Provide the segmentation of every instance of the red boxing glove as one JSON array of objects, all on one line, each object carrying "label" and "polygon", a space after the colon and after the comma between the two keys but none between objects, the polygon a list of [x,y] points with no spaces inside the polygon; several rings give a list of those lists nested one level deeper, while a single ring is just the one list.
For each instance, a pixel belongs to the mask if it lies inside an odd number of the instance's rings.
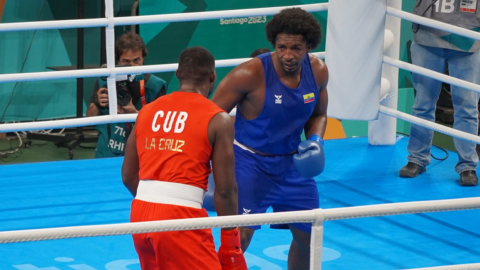
[{"label": "red boxing glove", "polygon": [[222,229],[221,232],[221,245],[218,251],[218,255],[220,262],[222,266],[222,270],[247,270],[248,268],[241,249],[240,234],[238,227],[233,230],[226,231]]}]

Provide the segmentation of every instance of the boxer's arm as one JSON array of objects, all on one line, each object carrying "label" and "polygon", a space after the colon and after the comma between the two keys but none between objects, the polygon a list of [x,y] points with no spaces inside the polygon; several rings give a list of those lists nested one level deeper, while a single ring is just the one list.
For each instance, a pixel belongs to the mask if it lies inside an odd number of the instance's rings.
[{"label": "boxer's arm", "polygon": [[233,131],[233,125],[230,118],[227,113],[221,112],[212,117],[208,129],[210,142],[212,146],[212,170],[215,183],[214,198],[215,206],[218,216],[231,215],[236,215],[238,211],[237,190],[237,186],[234,174],[234,164],[233,141],[234,132]]},{"label": "boxer's arm", "polygon": [[122,178],[123,184],[135,198],[137,190],[139,181],[139,161],[136,144],[135,127],[132,128],[131,134],[128,138],[126,145],[126,149],[121,171],[122,171]]},{"label": "boxer's arm", "polygon": [[319,91],[319,96],[311,116],[306,123],[304,127],[305,135],[307,139],[299,144],[298,149],[298,154],[293,155],[293,160],[299,174],[308,178],[314,177],[323,172],[325,164],[325,156],[323,146],[323,137],[326,131],[327,119],[328,96],[326,86],[328,82],[328,70],[325,64],[320,59],[310,57],[312,63],[312,67]]},{"label": "boxer's arm", "polygon": [[328,94],[326,86],[328,82],[328,69],[324,62],[317,58],[312,59],[312,67],[319,91],[319,97],[316,104],[311,116],[304,126],[304,129],[306,138],[309,138],[311,135],[316,134],[323,138],[326,129],[327,121]]},{"label": "boxer's arm", "polygon": [[261,60],[257,58],[253,59],[239,65],[226,75],[218,85],[211,99],[218,106],[228,113],[252,91],[256,86],[259,75],[262,76],[263,72],[262,67]]},{"label": "boxer's arm", "polygon": [[[209,138],[212,145],[212,168],[215,185],[214,196],[215,206],[218,216],[231,215],[236,215],[238,211],[238,203],[237,186],[234,173],[234,158],[233,143],[234,131],[233,124],[228,114],[223,111],[214,116],[209,123]],[[218,251],[218,256],[223,270],[247,270],[247,266],[241,248],[240,239],[240,233],[238,228],[221,228],[221,244]]]}]

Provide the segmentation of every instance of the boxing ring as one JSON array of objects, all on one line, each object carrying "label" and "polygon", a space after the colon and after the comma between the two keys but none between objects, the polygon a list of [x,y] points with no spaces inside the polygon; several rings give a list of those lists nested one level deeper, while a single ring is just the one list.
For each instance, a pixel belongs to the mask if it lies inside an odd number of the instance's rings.
[{"label": "boxing ring", "polygon": [[[67,163],[46,163],[29,170],[28,165],[2,166],[3,179],[16,179],[20,181],[1,182],[8,193],[3,196],[8,204],[2,204],[1,211],[6,214],[1,220],[0,247],[4,252],[21,252],[24,247],[22,242],[31,243],[36,246],[26,248],[34,255],[35,250],[42,249],[43,240],[64,239],[51,241],[61,245],[70,238],[75,238],[77,244],[93,237],[108,242],[110,238],[126,240],[132,233],[180,230],[294,222],[312,222],[311,269],[321,269],[325,262],[334,261],[339,255],[322,247],[325,242],[335,243],[335,236],[346,241],[341,229],[355,232],[352,242],[361,239],[357,232],[365,233],[373,225],[393,224],[398,227],[412,226],[417,219],[424,219],[444,227],[438,231],[445,235],[433,236],[430,230],[433,226],[423,224],[421,229],[413,230],[417,234],[423,229],[425,235],[459,249],[467,249],[469,258],[480,258],[480,235],[474,232],[477,226],[466,227],[464,220],[478,225],[480,220],[478,210],[460,211],[480,208],[480,198],[474,198],[478,193],[478,187],[470,189],[438,188],[435,183],[454,185],[440,180],[448,174],[444,171],[432,172],[428,185],[405,181],[399,184],[382,183],[381,179],[370,179],[369,184],[360,183],[361,178],[350,179],[349,172],[341,170],[357,159],[363,159],[350,166],[370,177],[385,177],[384,173],[398,172],[398,162],[405,159],[399,149],[407,149],[405,140],[396,136],[386,136],[386,140],[370,137],[366,139],[355,139],[356,150],[352,150],[349,159],[342,156],[344,140],[337,140],[326,143],[326,152],[335,154],[329,155],[326,172],[317,178],[321,200],[321,209],[283,213],[273,213],[227,217],[213,217],[202,219],[161,221],[127,224],[128,216],[99,219],[96,215],[102,217],[101,211],[86,211],[93,214],[88,224],[72,226],[64,217],[69,217],[68,210],[58,212],[55,216],[61,226],[51,227],[46,224],[15,223],[15,219],[26,213],[35,214],[39,208],[57,207],[57,203],[73,206],[86,203],[75,202],[75,191],[90,196],[88,189],[70,181],[55,182],[44,173],[36,174],[36,170],[57,170],[62,174],[84,172],[85,184],[98,189],[89,191],[97,196],[92,207],[110,200],[116,204],[106,204],[104,212],[120,210],[124,214],[131,199],[121,184],[119,171],[121,159],[107,159],[101,162],[102,169],[119,170],[107,173],[108,183],[96,183],[101,177],[86,173],[90,170],[98,173],[100,162],[74,161]],[[50,29],[88,27],[106,27],[107,49],[107,68],[99,69],[11,74],[0,74],[0,83],[32,80],[108,76],[110,115],[78,119],[0,125],[0,132],[20,131],[72,127],[118,122],[134,122],[136,115],[117,115],[115,88],[115,75],[174,71],[178,64],[155,65],[116,68],[114,54],[114,25],[120,25],[243,17],[248,16],[273,15],[285,7],[253,9],[115,18],[113,14],[113,0],[106,0],[106,18],[48,22],[0,24],[0,31],[18,31],[30,29]],[[378,110],[381,114],[378,121],[391,123],[391,119],[399,118],[459,138],[480,143],[480,138],[433,123],[427,122],[396,110],[396,106],[388,106],[395,96],[396,81],[392,81],[391,74],[387,74],[378,85],[380,92]],[[392,67],[405,69],[480,93],[480,86],[417,67],[390,57],[388,50],[395,45],[395,32],[387,29],[382,62]],[[398,19],[404,19],[442,29],[480,41],[480,34],[413,15],[388,6],[385,13]],[[48,183],[44,191],[56,185],[60,186],[57,194],[46,192],[47,196],[60,196],[33,208],[28,199],[38,196],[26,179],[37,178]],[[429,266],[456,264],[452,266],[419,269],[480,269],[480,264],[467,264],[459,265],[442,257],[448,255],[432,253],[431,259],[421,263]],[[104,265],[106,269],[134,269],[126,266],[136,264],[135,254],[131,255],[133,244],[129,243],[130,260],[112,261]],[[374,160],[380,151],[386,158],[374,162],[385,166],[385,172],[369,172],[365,170],[366,160]],[[373,258],[389,269],[399,269],[403,267],[402,262],[381,256],[381,252],[374,252],[379,258]],[[74,269],[96,269],[84,264],[79,264],[69,257],[56,257],[56,262]],[[11,269],[60,269],[49,265],[18,264],[7,262]],[[249,59],[216,60],[216,68],[235,66]],[[310,12],[325,11],[331,7],[330,3],[299,6]],[[393,240],[384,242],[403,247],[411,240],[392,234]],[[248,253],[252,247],[245,254],[249,267],[259,267],[258,258]],[[282,260],[284,249],[268,250],[270,257]],[[469,243],[458,243],[445,228],[460,232],[463,236],[458,238]],[[431,190],[432,194],[403,195],[416,189]],[[119,248],[107,244],[104,251],[110,255]],[[27,192],[25,198],[19,203],[15,192]],[[460,215],[440,213],[436,215],[423,213],[457,211]],[[362,201],[354,200],[347,204],[351,197],[360,196],[368,199]],[[402,217],[409,222],[383,217],[392,215]],[[356,269],[381,269],[376,267],[356,265]],[[373,150],[367,143],[387,145]],[[430,246],[419,246],[412,251],[419,253]],[[393,198],[386,196],[390,187],[401,191],[389,193]],[[20,209],[20,216],[6,216]],[[321,58],[328,58],[325,53],[314,53]],[[349,269],[331,265],[329,269]],[[116,187],[112,188],[112,179],[117,179]],[[271,266],[259,269],[284,269]],[[336,196],[329,194],[331,190],[337,190]],[[72,192],[66,188],[70,185],[75,187]],[[371,194],[372,189],[380,194],[376,196]],[[395,146],[388,142],[393,139]],[[379,123],[372,123],[372,128]],[[455,257],[461,262],[463,258]]]}]

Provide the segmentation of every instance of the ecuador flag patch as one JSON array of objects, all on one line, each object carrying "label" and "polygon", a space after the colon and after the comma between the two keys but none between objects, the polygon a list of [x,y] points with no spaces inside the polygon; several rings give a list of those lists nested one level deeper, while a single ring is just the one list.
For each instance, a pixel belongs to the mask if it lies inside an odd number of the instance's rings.
[{"label": "ecuador flag patch", "polygon": [[315,99],[314,93],[311,93],[303,95],[304,101],[304,103],[309,103],[314,101]]}]

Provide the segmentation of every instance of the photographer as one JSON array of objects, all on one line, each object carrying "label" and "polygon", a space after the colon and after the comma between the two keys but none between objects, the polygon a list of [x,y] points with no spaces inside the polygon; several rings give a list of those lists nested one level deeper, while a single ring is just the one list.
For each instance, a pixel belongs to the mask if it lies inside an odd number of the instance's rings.
[{"label": "photographer", "polygon": [[[143,105],[154,101],[156,98],[166,94],[166,89],[167,85],[165,81],[151,74],[146,74],[142,75],[117,77],[116,88],[117,86],[117,110],[118,114],[137,113],[141,109]],[[124,155],[126,138],[129,136],[134,123],[110,123],[112,124],[99,125],[95,127],[99,132],[99,136],[95,156],[96,158],[122,156]],[[120,36],[115,45],[115,55],[118,65],[129,66],[142,66],[147,53],[147,49],[141,37],[137,34],[129,32]],[[102,80],[96,80],[90,101],[91,103],[86,113],[87,116],[109,115],[108,92],[106,86],[106,82]]]}]

